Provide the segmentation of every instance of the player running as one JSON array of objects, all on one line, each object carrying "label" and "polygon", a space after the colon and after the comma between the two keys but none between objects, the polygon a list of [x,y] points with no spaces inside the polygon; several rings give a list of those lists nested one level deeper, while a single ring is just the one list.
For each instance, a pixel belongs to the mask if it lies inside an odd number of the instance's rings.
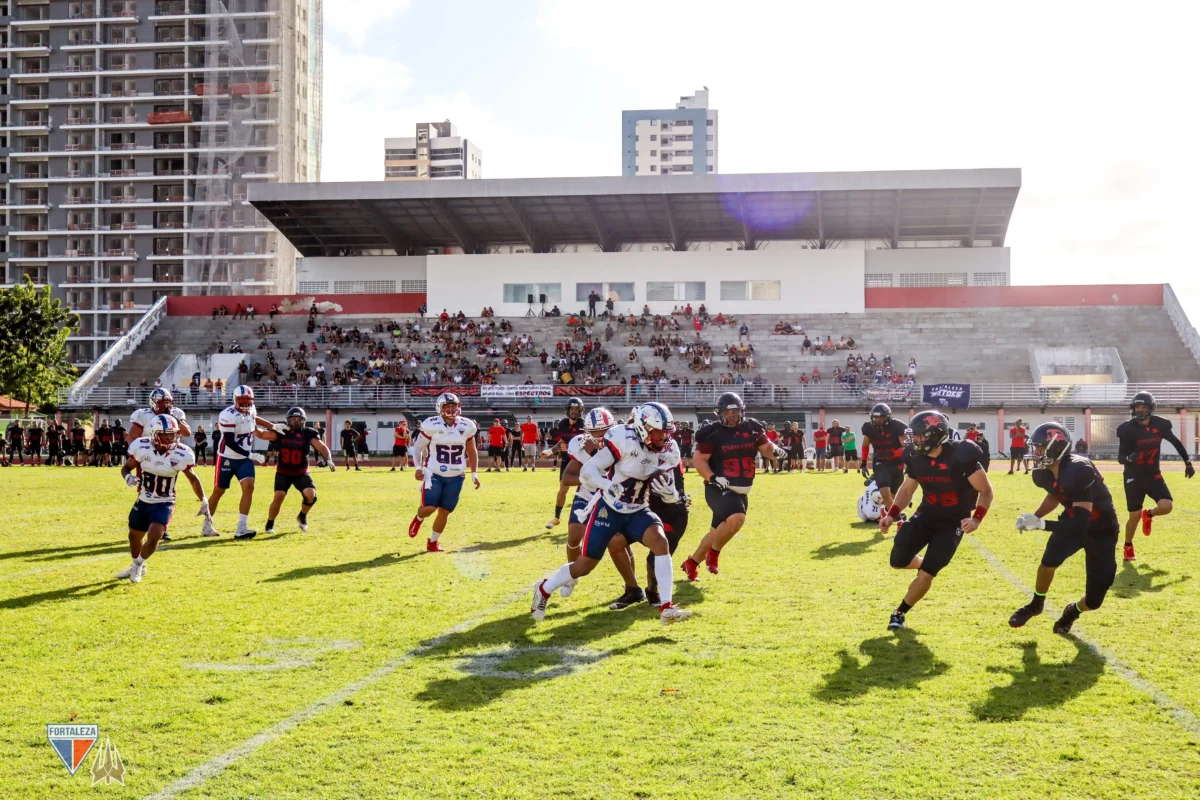
[{"label": "player running", "polygon": [[[408,453],[410,434],[407,420],[401,420],[394,430],[394,440],[392,452],[392,460],[391,471],[396,471],[398,465],[401,472],[405,471],[408,461]],[[331,456],[326,456],[326,460],[332,461]],[[337,471],[335,467],[330,471]]]},{"label": "player running", "polygon": [[234,404],[221,412],[218,418],[219,441],[216,445],[214,462],[216,485],[210,499],[211,514],[205,518],[202,533],[206,536],[218,536],[212,521],[220,499],[236,478],[241,488],[239,518],[234,538],[241,540],[253,539],[257,531],[248,528],[248,517],[252,504],[255,480],[255,465],[265,463],[265,456],[253,451],[254,438],[263,438],[263,430],[287,430],[281,425],[277,426],[258,416],[254,403],[254,393],[250,386],[240,385],[233,390]]},{"label": "player running", "polygon": [[[879,519],[880,530],[885,535],[912,498],[919,485],[922,491],[922,501],[917,511],[896,533],[889,562],[894,569],[912,569],[918,571],[902,601],[890,617],[888,630],[904,629],[906,613],[927,594],[934,579],[951,561],[963,536],[977,531],[993,500],[992,487],[980,463],[981,453],[973,442],[951,441],[949,421],[937,411],[923,411],[914,416],[910,424],[910,447],[905,452],[903,461],[908,473],[888,510]],[[924,557],[917,555],[924,549]]]},{"label": "player running", "polygon": [[274,483],[274,496],[268,512],[266,533],[274,532],[274,524],[289,489],[294,487],[301,495],[301,509],[296,518],[301,532],[308,531],[307,515],[317,500],[314,483],[308,469],[308,459],[310,447],[314,448],[326,461],[331,472],[337,472],[329,448],[321,441],[319,432],[306,426],[307,419],[305,409],[293,406],[286,414],[286,432],[271,431],[263,433],[262,439],[277,443],[279,456]]},{"label": "player running", "polygon": [[694,465],[705,486],[705,499],[713,513],[710,529],[694,552],[681,566],[690,581],[698,581],[698,566],[702,560],[711,574],[719,574],[719,554],[744,525],[748,508],[748,497],[755,479],[755,454],[775,463],[787,453],[768,440],[764,426],[757,420],[745,417],[745,406],[741,397],[732,391],[719,396],[715,410],[717,419],[706,424],[697,431]]},{"label": "player running", "polygon": [[659,612],[662,623],[668,625],[688,618],[692,614],[673,605],[672,567],[668,541],[660,518],[648,509],[648,496],[651,491],[662,491],[680,462],[679,451],[671,436],[673,422],[669,409],[661,403],[653,402],[635,408],[632,423],[614,426],[605,434],[604,445],[581,468],[581,482],[595,492],[585,509],[572,515],[575,520],[586,514],[587,520],[579,557],[546,577],[535,586],[530,612],[537,622],[544,618],[549,598],[553,592],[569,584],[573,587],[582,577],[590,573],[611,548],[624,548],[628,543],[641,542],[654,554],[653,566],[662,600]]},{"label": "player running", "polygon": [[549,530],[560,524],[561,512],[565,502],[568,487],[562,483],[562,477],[570,461],[570,457],[567,451],[570,441],[584,431],[583,423],[584,403],[578,398],[573,397],[567,402],[566,417],[560,420],[551,433],[552,445],[541,454],[547,457],[555,453],[560,454],[560,483],[555,505],[554,518],[544,526]]},{"label": "player running", "polygon": [[[904,482],[904,443],[907,436],[908,427],[903,423],[892,418],[892,412],[888,404],[878,403],[871,409],[870,420],[862,427],[862,445],[861,472],[864,477],[872,477],[879,489],[885,506],[890,507],[894,502],[894,494]],[[872,445],[874,445],[873,476],[867,467]]]},{"label": "player running", "polygon": [[477,424],[471,420],[460,416],[461,404],[457,395],[447,392],[438,396],[436,403],[437,414],[422,421],[416,441],[415,479],[422,482],[421,504],[408,529],[409,538],[416,537],[424,520],[436,512],[431,534],[427,541],[426,552],[444,552],[438,542],[450,515],[456,509],[464,481],[464,470],[469,469],[475,490],[481,488],[478,476]]},{"label": "player running", "polygon": [[[1100,473],[1089,459],[1072,453],[1072,440],[1066,429],[1057,423],[1047,422],[1038,426],[1030,437],[1035,468],[1032,474],[1034,485],[1048,492],[1036,512],[1020,514],[1015,525],[1019,531],[1046,530],[1050,532],[1037,573],[1034,595],[1030,602],[1013,613],[1009,625],[1017,629],[1044,611],[1045,600],[1057,568],[1082,548],[1085,555],[1086,588],[1083,598],[1067,605],[1053,627],[1055,633],[1067,635],[1082,612],[1099,609],[1116,576],[1115,550],[1119,533],[1119,523],[1111,496]],[[1047,521],[1043,518],[1061,504],[1064,510],[1058,519]]]},{"label": "player running", "polygon": [[[1193,478],[1195,471],[1184,445],[1173,433],[1171,421],[1153,414],[1157,404],[1151,392],[1137,392],[1130,404],[1132,419],[1121,424],[1116,431],[1119,444],[1118,460],[1124,467],[1124,485],[1129,515],[1125,526],[1124,549],[1124,561],[1132,561],[1136,558],[1133,541],[1140,520],[1144,535],[1150,536],[1153,518],[1171,513],[1173,506],[1173,498],[1161,473],[1160,458],[1162,441],[1171,443],[1185,464],[1185,478]],[[1156,502],[1155,508],[1142,509],[1146,496]]]},{"label": "player running", "polygon": [[190,448],[180,442],[179,424],[175,418],[164,414],[147,421],[145,428],[148,435],[130,442],[127,458],[120,472],[129,486],[138,490],[139,496],[128,517],[131,566],[114,577],[126,578],[132,583],[139,583],[146,573],[146,561],[154,553],[172,518],[176,499],[176,483],[179,472],[185,475],[200,503],[200,514],[209,520],[209,506],[199,479],[193,472],[194,456]]}]

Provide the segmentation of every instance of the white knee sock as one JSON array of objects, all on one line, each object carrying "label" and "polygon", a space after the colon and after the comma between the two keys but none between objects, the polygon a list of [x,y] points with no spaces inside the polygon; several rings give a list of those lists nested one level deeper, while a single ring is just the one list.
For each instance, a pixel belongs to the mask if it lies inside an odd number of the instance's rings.
[{"label": "white knee sock", "polygon": [[565,564],[546,579],[543,589],[546,593],[551,593],[572,580],[570,569],[571,564]]},{"label": "white knee sock", "polygon": [[442,533],[435,530],[431,532],[430,539],[433,542],[437,542],[441,534]]},{"label": "white knee sock", "polygon": [[242,529],[248,528],[248,515],[244,514],[239,514],[239,520],[238,527]]},{"label": "white knee sock", "polygon": [[654,566],[655,576],[658,586],[659,596],[663,604],[672,603],[673,587],[673,569],[671,555],[656,555],[654,559]]}]

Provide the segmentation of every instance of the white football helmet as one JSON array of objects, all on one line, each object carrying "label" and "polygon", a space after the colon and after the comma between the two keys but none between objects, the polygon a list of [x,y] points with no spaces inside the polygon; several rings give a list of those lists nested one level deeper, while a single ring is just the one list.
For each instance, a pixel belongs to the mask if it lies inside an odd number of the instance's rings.
[{"label": "white football helmet", "polygon": [[169,413],[173,405],[173,396],[169,390],[162,388],[155,388],[149,394],[149,403],[150,407],[155,414],[162,414]]},{"label": "white football helmet", "polygon": [[151,422],[149,433],[157,449],[161,452],[165,452],[175,445],[179,441],[180,430],[178,422],[171,416],[167,414],[160,414],[155,416]]},{"label": "white football helmet", "polygon": [[249,414],[253,414],[255,409],[255,397],[253,389],[246,385],[238,385],[234,389],[232,394],[235,408],[240,412]]},{"label": "white football helmet", "polygon": [[606,431],[615,424],[615,418],[613,414],[605,408],[599,407],[588,412],[584,420],[584,428],[595,441],[601,439]]},{"label": "white football helmet", "polygon": [[456,394],[449,392],[444,392],[437,397],[436,404],[436,410],[446,423],[452,425],[456,423],[461,407],[461,403],[459,398]]},{"label": "white football helmet", "polygon": [[662,450],[670,441],[671,434],[674,429],[673,418],[669,409],[666,405],[658,402],[651,402],[634,408],[631,424],[643,445],[654,451]]}]

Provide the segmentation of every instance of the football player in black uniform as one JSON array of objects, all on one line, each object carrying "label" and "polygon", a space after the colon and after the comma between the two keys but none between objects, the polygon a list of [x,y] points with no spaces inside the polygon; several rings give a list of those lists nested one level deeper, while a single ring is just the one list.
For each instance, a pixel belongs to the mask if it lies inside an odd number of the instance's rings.
[{"label": "football player in black uniform", "polygon": [[[972,441],[951,441],[949,421],[937,411],[923,411],[914,416],[910,424],[910,447],[904,451],[903,464],[909,470],[893,501],[879,521],[881,530],[885,535],[912,498],[919,485],[922,491],[922,501],[916,512],[896,533],[890,557],[890,565],[896,569],[913,569],[917,572],[903,600],[891,615],[888,630],[904,628],[906,613],[925,596],[938,573],[950,563],[964,534],[973,533],[985,517],[993,499],[993,490],[981,463],[982,453]],[[925,556],[917,555],[924,549]]]},{"label": "football player in black uniform", "polygon": [[893,419],[890,407],[881,402],[871,408],[870,421],[863,424],[861,450],[861,471],[864,477],[872,477],[868,467],[868,458],[874,446],[873,478],[882,496],[884,507],[893,505],[893,497],[904,481],[904,443],[909,429],[903,422]]},{"label": "football player in black uniform", "polygon": [[286,418],[287,430],[281,433],[277,431],[263,431],[261,437],[278,445],[278,459],[274,487],[274,497],[270,506],[266,526],[267,533],[273,532],[275,519],[290,488],[294,487],[302,494],[301,509],[296,518],[301,531],[308,531],[307,515],[317,500],[314,483],[308,471],[308,458],[310,446],[326,461],[331,472],[337,472],[331,453],[314,428],[305,427],[306,413],[303,408],[293,407],[288,410]]},{"label": "football player in black uniform", "polygon": [[579,398],[573,397],[567,403],[566,416],[559,421],[551,433],[550,445],[543,455],[558,454],[560,482],[556,499],[554,517],[545,527],[549,530],[559,525],[569,486],[561,480],[571,458],[567,451],[572,438],[584,432],[584,404]]},{"label": "football player in black uniform", "polygon": [[[1086,590],[1082,599],[1067,605],[1053,627],[1054,633],[1067,634],[1082,612],[1099,608],[1116,577],[1115,550],[1119,534],[1119,523],[1110,494],[1101,475],[1091,461],[1073,453],[1070,434],[1059,423],[1047,422],[1038,426],[1030,437],[1034,466],[1032,477],[1034,484],[1048,493],[1036,512],[1020,514],[1016,524],[1018,531],[1049,530],[1050,534],[1038,569],[1034,595],[1030,603],[1013,613],[1008,623],[1015,628],[1022,627],[1032,618],[1042,613],[1046,595],[1053,581],[1056,569],[1068,558],[1080,550],[1085,552]],[[1042,519],[1061,504],[1064,510],[1057,520]]]},{"label": "football player in black uniform", "polygon": [[786,457],[789,473],[795,473],[798,464],[801,474],[804,469],[804,458],[805,434],[797,422],[791,422],[781,435],[781,443],[786,453]]},{"label": "football player in black uniform", "polygon": [[775,464],[787,454],[768,439],[762,422],[745,417],[745,406],[740,396],[732,392],[725,392],[719,397],[715,409],[717,419],[706,424],[697,431],[694,464],[697,473],[705,483],[705,499],[713,513],[711,527],[692,556],[683,562],[682,567],[690,581],[697,581],[699,562],[704,561],[709,572],[716,575],[719,569],[718,561],[721,550],[738,532],[745,522],[749,495],[754,480],[756,453]]},{"label": "football player in black uniform", "polygon": [[[1124,561],[1132,561],[1136,558],[1133,541],[1140,520],[1144,535],[1150,535],[1153,518],[1171,513],[1173,507],[1172,496],[1162,476],[1159,462],[1162,441],[1171,443],[1185,464],[1185,477],[1190,478],[1196,474],[1183,443],[1173,434],[1171,421],[1153,414],[1157,404],[1151,392],[1137,392],[1130,404],[1132,419],[1121,424],[1116,431],[1119,444],[1118,460],[1124,467],[1124,485],[1129,515],[1125,527]],[[1155,508],[1142,510],[1146,496],[1156,502]]]}]

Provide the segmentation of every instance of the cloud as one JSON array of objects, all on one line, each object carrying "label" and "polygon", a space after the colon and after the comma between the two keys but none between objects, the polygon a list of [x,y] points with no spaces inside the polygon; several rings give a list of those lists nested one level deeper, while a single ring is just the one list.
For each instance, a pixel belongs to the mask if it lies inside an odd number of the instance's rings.
[{"label": "cloud", "polygon": [[410,4],[408,0],[333,0],[325,5],[324,21],[326,34],[333,34],[332,38],[336,40],[340,35],[356,46],[361,46],[372,31],[392,17],[408,10]]}]

